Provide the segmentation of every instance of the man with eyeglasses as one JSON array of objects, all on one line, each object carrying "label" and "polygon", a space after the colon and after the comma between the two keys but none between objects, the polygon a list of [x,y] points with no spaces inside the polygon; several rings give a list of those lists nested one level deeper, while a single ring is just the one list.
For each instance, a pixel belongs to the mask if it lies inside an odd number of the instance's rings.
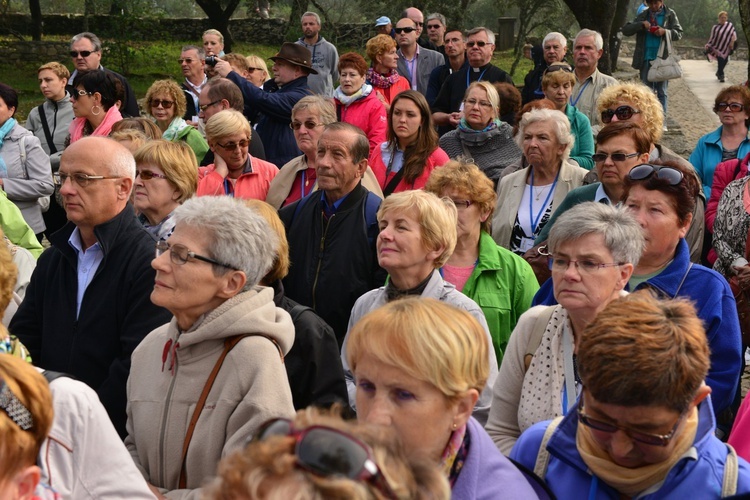
[{"label": "man with eyeglasses", "polygon": [[182,48],[178,62],[185,80],[181,85],[186,98],[187,103],[186,114],[182,117],[193,125],[197,125],[199,113],[199,97],[203,89],[207,82],[207,78],[205,74],[205,52],[203,48],[195,45],[187,45]]},{"label": "man with eyeglasses", "polygon": [[62,154],[60,167],[55,177],[69,223],[50,237],[51,247],[40,257],[23,301],[11,322],[10,329],[27,346],[37,366],[70,374],[95,390],[120,436],[125,437],[126,407],[125,389],[130,367],[130,357],[134,349],[149,332],[170,320],[171,313],[151,303],[150,296],[153,286],[154,272],[150,265],[153,255],[153,240],[134,216],[128,201],[135,177],[135,162],[131,153],[123,146],[108,138],[86,137],[70,145]]},{"label": "man with eyeglasses", "polygon": [[308,85],[314,93],[328,97],[333,97],[334,83],[339,80],[338,67],[339,55],[335,46],[320,36],[321,24],[320,16],[314,12],[305,12],[301,18],[303,36],[298,39],[296,43],[306,47],[311,53],[312,67],[317,70],[317,74],[308,75]]},{"label": "man with eyeglasses", "polygon": [[558,32],[550,32],[544,38],[542,43],[543,53],[543,59],[540,64],[536,65],[525,77],[522,92],[522,103],[525,104],[534,100],[542,99],[545,97],[541,87],[542,78],[549,65],[556,62],[565,62],[565,58],[567,51],[567,40],[564,35]]},{"label": "man with eyeglasses", "polygon": [[491,64],[491,60],[495,47],[495,34],[486,27],[477,27],[468,31],[466,35],[466,58],[468,62],[467,66],[452,74],[445,80],[431,108],[433,119],[438,126],[438,134],[442,135],[456,128],[461,120],[463,107],[462,102],[467,89],[470,83],[478,81],[499,82],[505,82],[513,84],[513,80],[507,72]]},{"label": "man with eyeglasses", "polygon": [[121,81],[125,94],[124,100],[120,105],[120,111],[123,117],[136,117],[140,116],[140,110],[134,92],[125,77],[115,72],[105,68],[101,65],[102,49],[102,45],[100,40],[95,34],[88,32],[83,32],[76,35],[71,39],[70,46],[70,52],[75,68],[69,80],[70,94],[75,86],[75,81],[79,71],[101,70],[110,73]]},{"label": "man with eyeglasses", "polygon": [[411,89],[426,95],[430,74],[434,69],[444,64],[444,56],[438,52],[419,46],[417,42],[419,31],[415,22],[408,18],[402,18],[397,22],[395,30],[398,48],[397,72],[411,83]]},{"label": "man with eyeglasses", "polygon": [[443,52],[446,59],[446,64],[434,69],[430,76],[426,97],[428,104],[432,105],[437,97],[444,82],[452,74],[468,66],[468,62],[466,58],[466,39],[464,35],[460,30],[451,28],[446,31],[444,37]]},{"label": "man with eyeglasses", "polygon": [[604,88],[620,83],[614,77],[601,73],[598,69],[598,63],[603,53],[603,38],[599,32],[588,29],[582,29],[575,37],[573,46],[574,72],[576,80],[569,103],[589,118],[594,136],[599,130],[597,111],[597,99]]}]

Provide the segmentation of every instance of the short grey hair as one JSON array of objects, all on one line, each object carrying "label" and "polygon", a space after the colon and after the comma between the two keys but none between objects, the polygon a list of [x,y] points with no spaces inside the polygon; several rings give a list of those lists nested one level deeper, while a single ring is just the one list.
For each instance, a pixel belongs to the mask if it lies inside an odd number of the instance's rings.
[{"label": "short grey hair", "polygon": [[542,44],[543,48],[547,42],[555,39],[559,41],[562,46],[567,47],[567,41],[566,37],[562,34],[558,32],[549,32],[544,38]]},{"label": "short grey hair", "polygon": [[[244,272],[247,282],[243,291],[256,286],[272,267],[278,245],[278,236],[271,228],[266,219],[258,212],[246,206],[241,199],[225,196],[202,196],[189,199],[175,210],[173,217],[176,225],[184,225],[204,232],[210,242],[207,250],[210,258]],[[227,268],[214,265],[212,270],[217,277],[227,273]]]},{"label": "short grey hair", "polygon": [[563,153],[563,160],[569,159],[570,152],[574,144],[575,138],[571,131],[569,120],[565,114],[558,110],[542,109],[533,109],[523,114],[522,118],[518,126],[518,131],[515,140],[521,150],[523,150],[523,138],[526,127],[533,123],[547,121],[552,121],[553,127],[557,140],[560,144],[565,145],[565,149]]},{"label": "short grey hair", "polygon": [[444,15],[436,12],[428,15],[425,20],[425,24],[431,20],[435,19],[439,21],[443,26],[443,27],[447,28],[447,21]]},{"label": "short grey hair", "polygon": [[70,42],[70,46],[71,46],[84,38],[88,39],[92,44],[95,51],[102,51],[102,45],[100,39],[94,34],[90,32],[83,32],[76,35],[72,38]]},{"label": "short grey hair", "polygon": [[313,17],[317,20],[316,21],[319,26],[321,25],[321,20],[320,15],[316,13],[311,11],[308,11],[303,14],[300,19],[301,23],[305,17]]},{"label": "short grey hair", "polygon": [[348,145],[349,153],[354,164],[358,163],[364,159],[368,159],[369,153],[369,141],[366,135],[360,128],[345,122],[333,122],[325,126],[324,132],[347,132],[355,136],[353,141]]},{"label": "short grey hair", "polygon": [[470,36],[481,32],[485,32],[488,38],[488,42],[494,45],[495,43],[495,34],[489,29],[485,27],[476,27],[471,29],[467,31],[464,37],[465,41]]},{"label": "short grey hair", "polygon": [[629,263],[637,265],[645,246],[645,241],[642,229],[633,216],[623,207],[617,207],[597,202],[583,202],[566,211],[558,217],[549,233],[548,246],[549,250],[552,254],[562,243],[578,240],[589,235],[603,235],[604,244],[617,263]]},{"label": "short grey hair", "polygon": [[200,47],[196,45],[186,45],[181,48],[181,52],[185,52],[190,50],[194,50],[197,52],[198,56],[201,60],[205,60],[205,51],[203,47]]},{"label": "short grey hair", "polygon": [[596,50],[603,50],[603,40],[602,36],[599,32],[592,30],[584,28],[577,33],[574,40],[574,48],[577,43],[577,40],[581,37],[593,37]]}]

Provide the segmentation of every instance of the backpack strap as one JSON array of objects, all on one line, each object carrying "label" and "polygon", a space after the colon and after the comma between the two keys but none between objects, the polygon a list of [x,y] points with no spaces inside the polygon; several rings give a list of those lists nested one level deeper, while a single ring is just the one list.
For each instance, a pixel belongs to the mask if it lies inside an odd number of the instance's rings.
[{"label": "backpack strap", "polygon": [[731,445],[726,444],[728,451],[725,464],[723,481],[722,485],[721,498],[729,497],[736,494],[738,483],[738,458],[735,450]]},{"label": "backpack strap", "polygon": [[57,152],[57,149],[54,143],[49,127],[44,109],[44,102],[37,107],[42,125],[43,130],[49,149],[51,155]]},{"label": "backpack strap", "polygon": [[556,306],[548,306],[535,320],[532,332],[528,342],[524,356],[524,360],[525,372],[528,371],[531,362],[535,354],[541,343],[542,338]]},{"label": "backpack strap", "polygon": [[539,478],[544,479],[549,461],[549,452],[547,449],[547,445],[549,440],[559,425],[563,418],[563,416],[558,416],[550,422],[546,429],[541,442],[535,464],[534,471],[533,471]]},{"label": "backpack strap", "polygon": [[368,241],[371,246],[374,246],[379,232],[377,220],[377,215],[382,199],[373,193],[368,191],[365,202],[364,207],[365,232],[368,236]]}]

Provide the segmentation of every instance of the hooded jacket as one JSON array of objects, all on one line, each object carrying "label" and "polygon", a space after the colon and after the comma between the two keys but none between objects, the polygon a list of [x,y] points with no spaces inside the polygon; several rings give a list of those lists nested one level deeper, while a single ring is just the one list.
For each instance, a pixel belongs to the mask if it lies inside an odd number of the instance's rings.
[{"label": "hooded jacket", "polygon": [[65,147],[65,141],[69,132],[69,126],[74,117],[70,95],[67,91],[64,98],[58,101],[46,99],[43,105],[46,120],[55,146],[58,152],[54,153],[50,153],[50,149],[47,141],[38,107],[34,107],[29,113],[25,126],[29,130],[40,140],[42,148],[50,157],[51,166],[54,173],[59,167],[61,154]]},{"label": "hooded jacket", "polygon": [[[127,436],[125,443],[136,464],[148,482],[158,487],[171,498],[200,498],[200,487],[213,476],[220,460],[230,452],[243,446],[261,424],[274,417],[292,418],[294,414],[291,394],[280,352],[288,353],[294,341],[294,328],[289,314],[275,306],[273,288],[258,287],[233,297],[200,318],[188,331],[180,332],[175,319],[150,333],[132,354],[132,376],[128,379]],[[235,335],[247,335],[227,355],[213,385],[197,423],[186,457],[187,489],[178,490],[183,443],[192,414],[208,377],[224,348],[224,340]]]},{"label": "hooded jacket", "polygon": [[335,45],[325,40],[322,36],[318,36],[318,41],[314,44],[306,44],[304,37],[299,38],[296,43],[303,46],[309,50],[311,54],[311,65],[318,73],[317,75],[313,74],[308,75],[308,84],[310,88],[314,93],[327,97],[333,97],[334,83],[339,80],[338,64],[339,56]]}]

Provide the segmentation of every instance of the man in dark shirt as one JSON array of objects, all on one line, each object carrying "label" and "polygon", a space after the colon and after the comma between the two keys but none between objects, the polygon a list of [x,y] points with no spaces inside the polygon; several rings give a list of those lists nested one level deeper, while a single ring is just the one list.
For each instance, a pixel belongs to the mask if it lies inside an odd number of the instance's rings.
[{"label": "man in dark shirt", "polygon": [[524,80],[524,86],[522,90],[522,104],[526,104],[531,101],[544,98],[544,94],[541,89],[541,81],[544,73],[549,65],[555,62],[564,62],[567,51],[567,40],[563,34],[556,32],[551,32],[544,37],[543,42],[543,61],[539,64],[527,74]]}]

